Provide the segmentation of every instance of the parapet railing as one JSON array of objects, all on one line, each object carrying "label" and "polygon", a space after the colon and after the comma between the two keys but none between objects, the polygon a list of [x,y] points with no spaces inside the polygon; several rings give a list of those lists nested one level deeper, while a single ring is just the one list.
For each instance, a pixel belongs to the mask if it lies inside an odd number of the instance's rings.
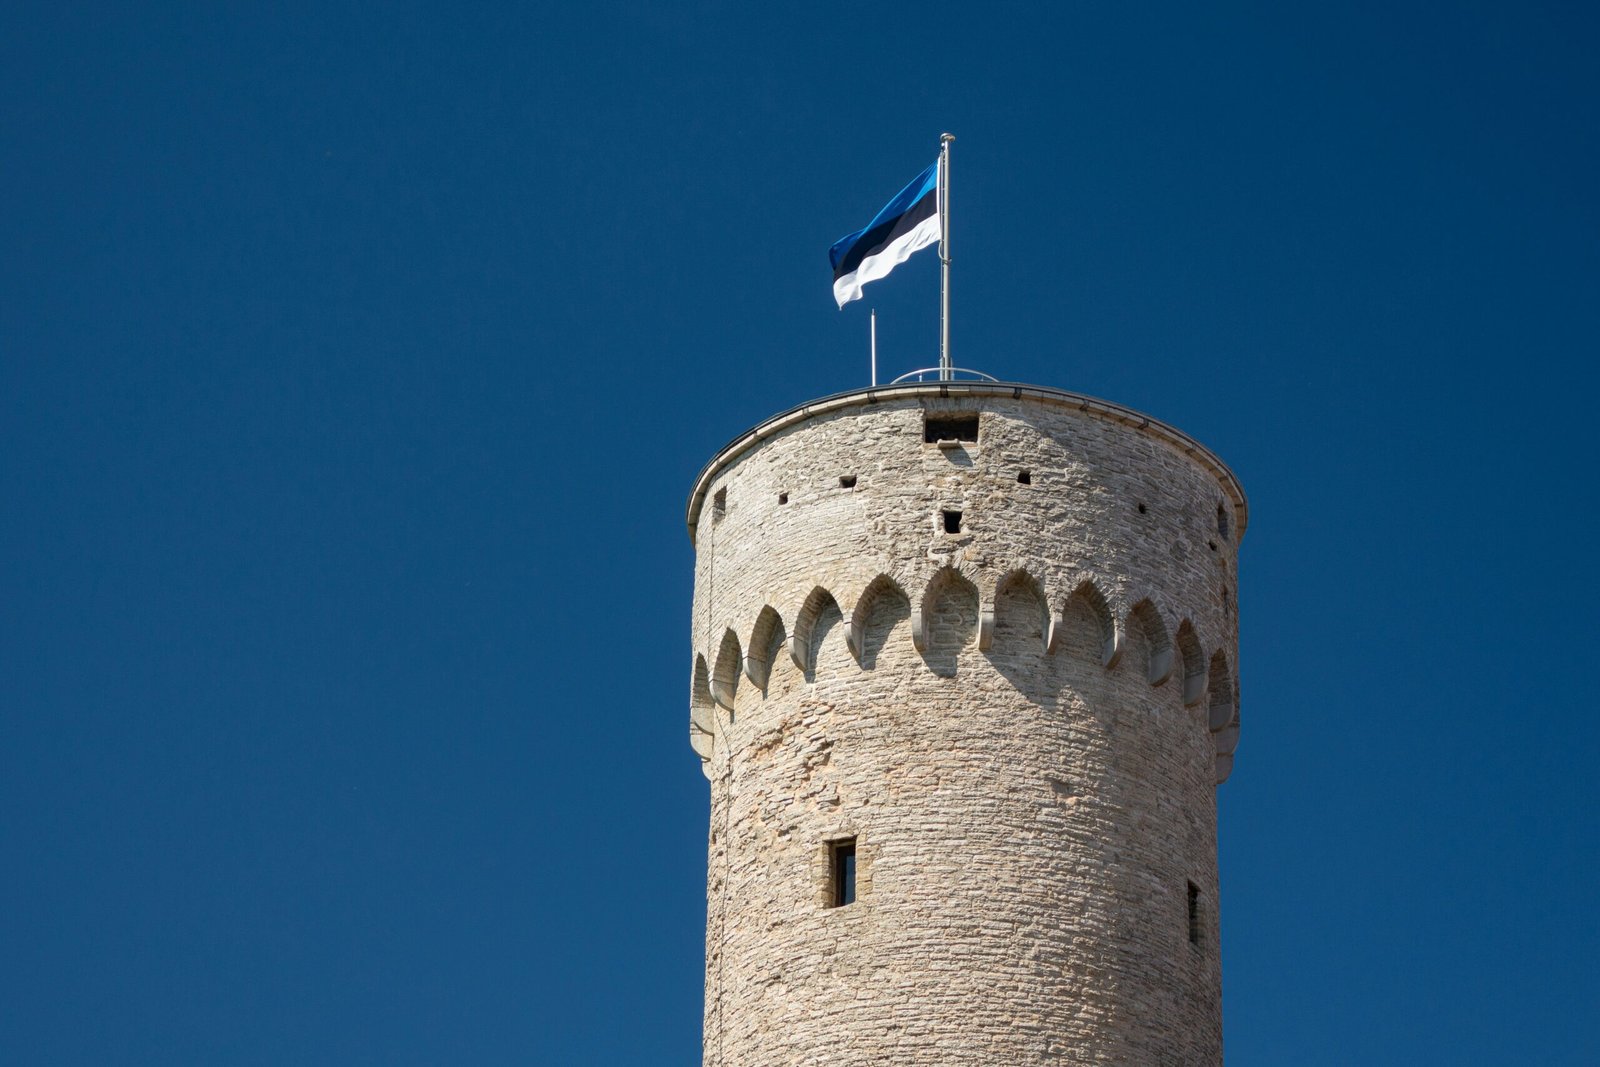
[{"label": "parapet railing", "polygon": [[[921,382],[931,380],[924,376],[933,375],[933,380],[972,380],[998,382],[997,378],[982,372],[965,368],[947,368],[934,367],[910,371],[892,380],[891,385],[911,381]],[[957,376],[968,376],[963,379]]]}]

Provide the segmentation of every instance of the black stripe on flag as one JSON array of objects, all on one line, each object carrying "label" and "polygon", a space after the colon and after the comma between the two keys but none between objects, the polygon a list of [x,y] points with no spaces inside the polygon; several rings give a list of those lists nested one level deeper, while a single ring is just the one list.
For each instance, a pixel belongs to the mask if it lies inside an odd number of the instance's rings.
[{"label": "black stripe on flag", "polygon": [[937,187],[935,186],[897,218],[889,220],[865,232],[850,248],[842,258],[834,273],[835,280],[855,272],[864,259],[881,251],[895,240],[909,232],[937,212]]}]

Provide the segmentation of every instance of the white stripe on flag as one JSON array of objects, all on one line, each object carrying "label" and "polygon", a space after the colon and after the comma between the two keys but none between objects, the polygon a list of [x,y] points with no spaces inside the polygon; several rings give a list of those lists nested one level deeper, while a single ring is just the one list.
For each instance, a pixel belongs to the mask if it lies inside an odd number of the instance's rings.
[{"label": "white stripe on flag", "polygon": [[916,252],[939,242],[941,235],[941,212],[936,212],[931,216],[878,252],[863,259],[854,272],[840,277],[834,281],[833,290],[837,304],[841,308],[847,303],[862,297],[864,284],[886,277],[892,270]]}]

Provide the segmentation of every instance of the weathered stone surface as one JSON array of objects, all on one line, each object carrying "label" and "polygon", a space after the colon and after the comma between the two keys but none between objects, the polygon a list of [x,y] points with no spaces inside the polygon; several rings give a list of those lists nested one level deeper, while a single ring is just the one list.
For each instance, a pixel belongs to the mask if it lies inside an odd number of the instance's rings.
[{"label": "weathered stone surface", "polygon": [[[704,1063],[718,1067],[806,1065],[1217,1064],[1222,1060],[1214,786],[1229,770],[1238,736],[1235,549],[1248,515],[1233,475],[1193,440],[1128,410],[1049,390],[957,383],[862,391],[777,418],[724,450],[699,479],[689,516],[696,547],[690,739],[711,782]],[[857,838],[857,902],[830,907],[829,841]],[[952,447],[923,442],[923,415],[980,414],[980,441]],[[1199,888],[1198,940],[1190,940],[1189,884]],[[960,511],[959,532],[948,532],[944,511]]]}]

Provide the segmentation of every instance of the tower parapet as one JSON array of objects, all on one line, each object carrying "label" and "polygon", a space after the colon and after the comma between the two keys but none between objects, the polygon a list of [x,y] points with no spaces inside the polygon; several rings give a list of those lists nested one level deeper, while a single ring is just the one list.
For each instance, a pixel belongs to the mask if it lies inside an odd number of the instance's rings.
[{"label": "tower parapet", "polygon": [[[1249,516],[1238,481],[1210,451],[1177,430],[1118,405],[1052,389],[988,382],[929,382],[849,392],[777,415],[726,446],[697,477],[687,516],[696,551],[690,739],[712,784],[705,1037],[706,1064],[1221,1063],[1214,786],[1228,777],[1238,736],[1236,550]],[[841,865],[847,865],[851,900],[841,905]]]}]

